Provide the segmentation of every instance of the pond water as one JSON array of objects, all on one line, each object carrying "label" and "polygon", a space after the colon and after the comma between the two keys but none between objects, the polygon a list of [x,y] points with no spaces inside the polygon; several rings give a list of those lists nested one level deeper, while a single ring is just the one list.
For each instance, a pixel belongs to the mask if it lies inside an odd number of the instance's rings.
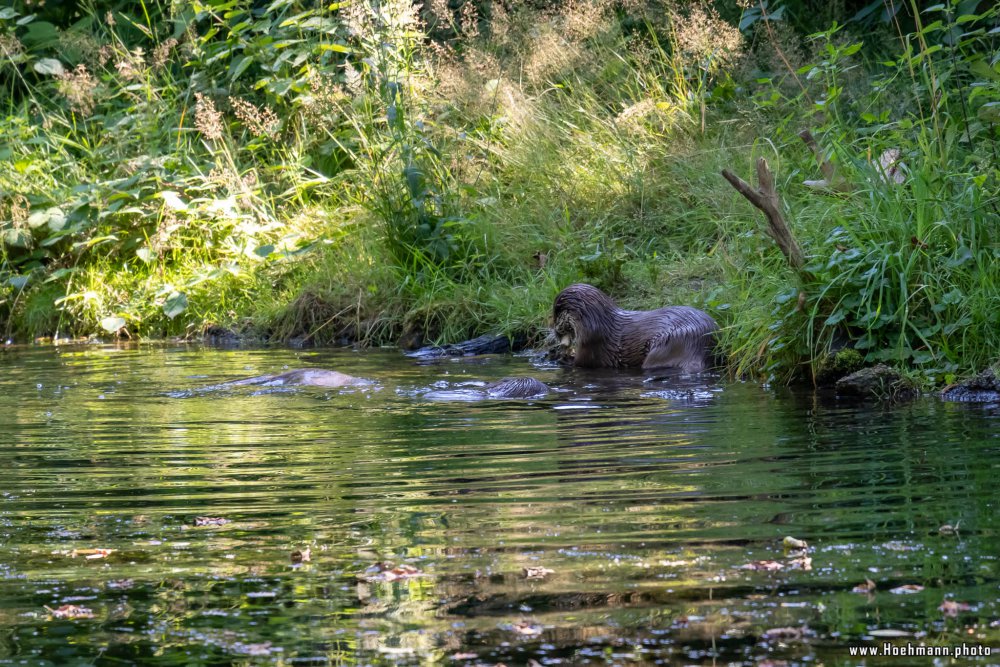
[{"label": "pond water", "polygon": [[[79,346],[10,348],[0,353],[0,665],[455,664],[482,665],[953,664],[941,658],[852,657],[850,646],[995,647],[975,664],[1000,662],[1000,482],[999,407],[940,403],[932,398],[888,408],[702,377],[665,377],[533,367],[527,358],[495,357],[419,364],[395,351],[241,350],[167,346]],[[286,368],[324,367],[373,378],[375,386],[345,389],[233,387],[204,390],[209,385]],[[560,390],[544,399],[525,401],[428,400],[425,393],[459,391],[512,374],[532,374]],[[784,548],[786,536],[809,542],[808,554]]]}]

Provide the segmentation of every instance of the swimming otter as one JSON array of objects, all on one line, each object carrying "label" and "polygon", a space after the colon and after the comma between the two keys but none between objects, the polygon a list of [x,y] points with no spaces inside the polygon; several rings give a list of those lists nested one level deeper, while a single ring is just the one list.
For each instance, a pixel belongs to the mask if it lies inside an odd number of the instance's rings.
[{"label": "swimming otter", "polygon": [[284,373],[258,376],[226,383],[226,386],[240,386],[251,385],[274,386],[297,385],[333,388],[348,386],[372,384],[369,380],[348,375],[340,372],[322,369],[295,369]]},{"label": "swimming otter", "polygon": [[676,367],[686,372],[698,372],[704,370],[712,342],[712,334],[717,328],[715,321],[705,312],[689,306],[671,306],[649,311],[632,311],[620,309],[610,297],[597,288],[587,284],[575,284],[564,289],[555,299],[553,311],[554,332],[563,347],[575,346],[574,365],[584,367],[632,367],[653,368]]},{"label": "swimming otter", "polygon": [[527,398],[544,395],[550,392],[550,388],[544,383],[532,377],[507,377],[489,384],[484,388],[489,398]]},{"label": "swimming otter", "polygon": [[[322,369],[296,369],[279,374],[263,375],[225,383],[225,387],[254,385],[265,386],[313,386],[331,388],[372,384],[369,380],[352,376],[335,371]],[[483,386],[484,397],[493,398],[528,398],[547,394],[550,390],[548,386],[533,377],[508,377]]]},{"label": "swimming otter", "polygon": [[522,399],[539,398],[547,394],[551,391],[547,385],[532,377],[507,377],[481,387],[460,386],[449,389],[433,390],[422,395],[425,400],[438,401],[477,401],[487,399]]}]

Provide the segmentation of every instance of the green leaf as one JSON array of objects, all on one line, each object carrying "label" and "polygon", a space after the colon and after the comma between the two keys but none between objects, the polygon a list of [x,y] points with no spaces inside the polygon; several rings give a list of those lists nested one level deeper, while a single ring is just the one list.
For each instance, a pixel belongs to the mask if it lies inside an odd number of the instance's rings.
[{"label": "green leaf", "polygon": [[3,243],[10,246],[25,248],[31,247],[31,236],[26,231],[19,229],[6,229],[3,234]]},{"label": "green leaf", "polygon": [[179,196],[177,192],[166,190],[168,191],[162,191],[158,194],[164,202],[166,206],[176,211],[187,211],[188,207]]},{"label": "green leaf", "polygon": [[184,312],[188,306],[188,299],[186,294],[175,290],[169,294],[163,305],[163,310],[167,317],[171,319]]},{"label": "green leaf", "polygon": [[269,244],[260,246],[254,249],[254,253],[259,257],[266,258],[274,252],[275,248],[274,244]]},{"label": "green leaf", "polygon": [[47,222],[49,230],[53,232],[57,232],[62,230],[66,226],[67,220],[66,216],[61,209],[54,207],[46,211],[48,218]]},{"label": "green leaf", "polygon": [[58,76],[65,74],[65,69],[60,61],[52,58],[43,58],[34,63],[33,68],[37,73]]},{"label": "green leaf", "polygon": [[230,82],[236,81],[246,70],[254,62],[253,58],[245,56],[241,56],[235,63],[230,66],[230,77],[229,75]]},{"label": "green leaf", "polygon": [[844,319],[844,313],[841,311],[836,311],[825,320],[824,326],[832,326],[837,324]]},{"label": "green leaf", "polygon": [[57,45],[59,36],[58,31],[55,26],[51,23],[43,21],[37,21],[29,24],[27,29],[20,39],[26,45],[32,48],[44,48]]},{"label": "green leaf", "polygon": [[100,323],[102,327],[109,333],[115,334],[126,325],[126,320],[119,316],[110,316],[102,319]]},{"label": "green leaf", "polygon": [[155,259],[155,255],[150,248],[145,246],[137,249],[136,252],[136,256],[142,261],[146,263],[150,263]]},{"label": "green leaf", "polygon": [[317,52],[321,52],[330,51],[339,53],[350,54],[353,52],[351,48],[345,45],[337,43],[332,43],[328,44],[321,44],[317,46]]},{"label": "green leaf", "polygon": [[20,290],[26,286],[30,279],[30,274],[26,274],[24,275],[11,275],[7,280],[8,284],[15,289]]}]

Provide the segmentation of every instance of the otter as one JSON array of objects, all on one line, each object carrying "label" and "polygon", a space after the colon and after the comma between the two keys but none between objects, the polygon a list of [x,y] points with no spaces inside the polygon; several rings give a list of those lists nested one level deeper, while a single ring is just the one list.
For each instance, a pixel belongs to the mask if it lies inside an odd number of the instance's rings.
[{"label": "otter", "polygon": [[552,391],[547,385],[532,377],[507,377],[480,387],[460,387],[452,389],[433,390],[422,395],[425,400],[440,401],[477,401],[487,399],[526,399],[542,397]]},{"label": "otter", "polygon": [[[364,385],[370,385],[371,381],[335,371],[322,369],[296,369],[279,374],[263,375],[225,383],[223,387],[256,385],[261,386],[312,386],[330,388]],[[486,385],[478,392],[484,398],[507,398],[511,399],[528,398],[545,395],[551,390],[548,386],[533,377],[508,377]]]},{"label": "otter", "polygon": [[484,388],[489,398],[528,398],[545,395],[551,391],[546,384],[532,377],[507,377],[489,384]]},{"label": "otter", "polygon": [[225,383],[225,386],[244,386],[248,385],[279,386],[293,385],[312,386],[331,388],[372,384],[369,380],[356,377],[335,371],[322,369],[296,369],[279,374],[263,375]]},{"label": "otter", "polygon": [[689,306],[671,306],[649,311],[631,311],[622,309],[604,292],[588,284],[574,284],[563,290],[555,299],[553,310],[554,333],[564,348],[575,347],[573,365],[589,368],[606,367],[610,368],[639,367],[644,369],[676,367],[686,372],[699,372],[705,369],[712,344],[712,333],[718,329],[716,322],[705,312]]}]

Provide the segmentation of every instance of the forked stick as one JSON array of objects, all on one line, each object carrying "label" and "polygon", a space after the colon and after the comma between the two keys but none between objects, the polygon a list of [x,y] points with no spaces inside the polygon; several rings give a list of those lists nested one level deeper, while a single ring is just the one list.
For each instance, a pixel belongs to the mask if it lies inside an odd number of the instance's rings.
[{"label": "forked stick", "polygon": [[756,165],[757,169],[758,188],[754,189],[746,182],[727,169],[722,170],[723,177],[742,195],[765,214],[768,224],[766,230],[768,234],[777,244],[791,266],[801,277],[805,277],[805,260],[802,250],[782,216],[780,209],[780,201],[774,185],[774,178],[764,158],[758,158]]}]

